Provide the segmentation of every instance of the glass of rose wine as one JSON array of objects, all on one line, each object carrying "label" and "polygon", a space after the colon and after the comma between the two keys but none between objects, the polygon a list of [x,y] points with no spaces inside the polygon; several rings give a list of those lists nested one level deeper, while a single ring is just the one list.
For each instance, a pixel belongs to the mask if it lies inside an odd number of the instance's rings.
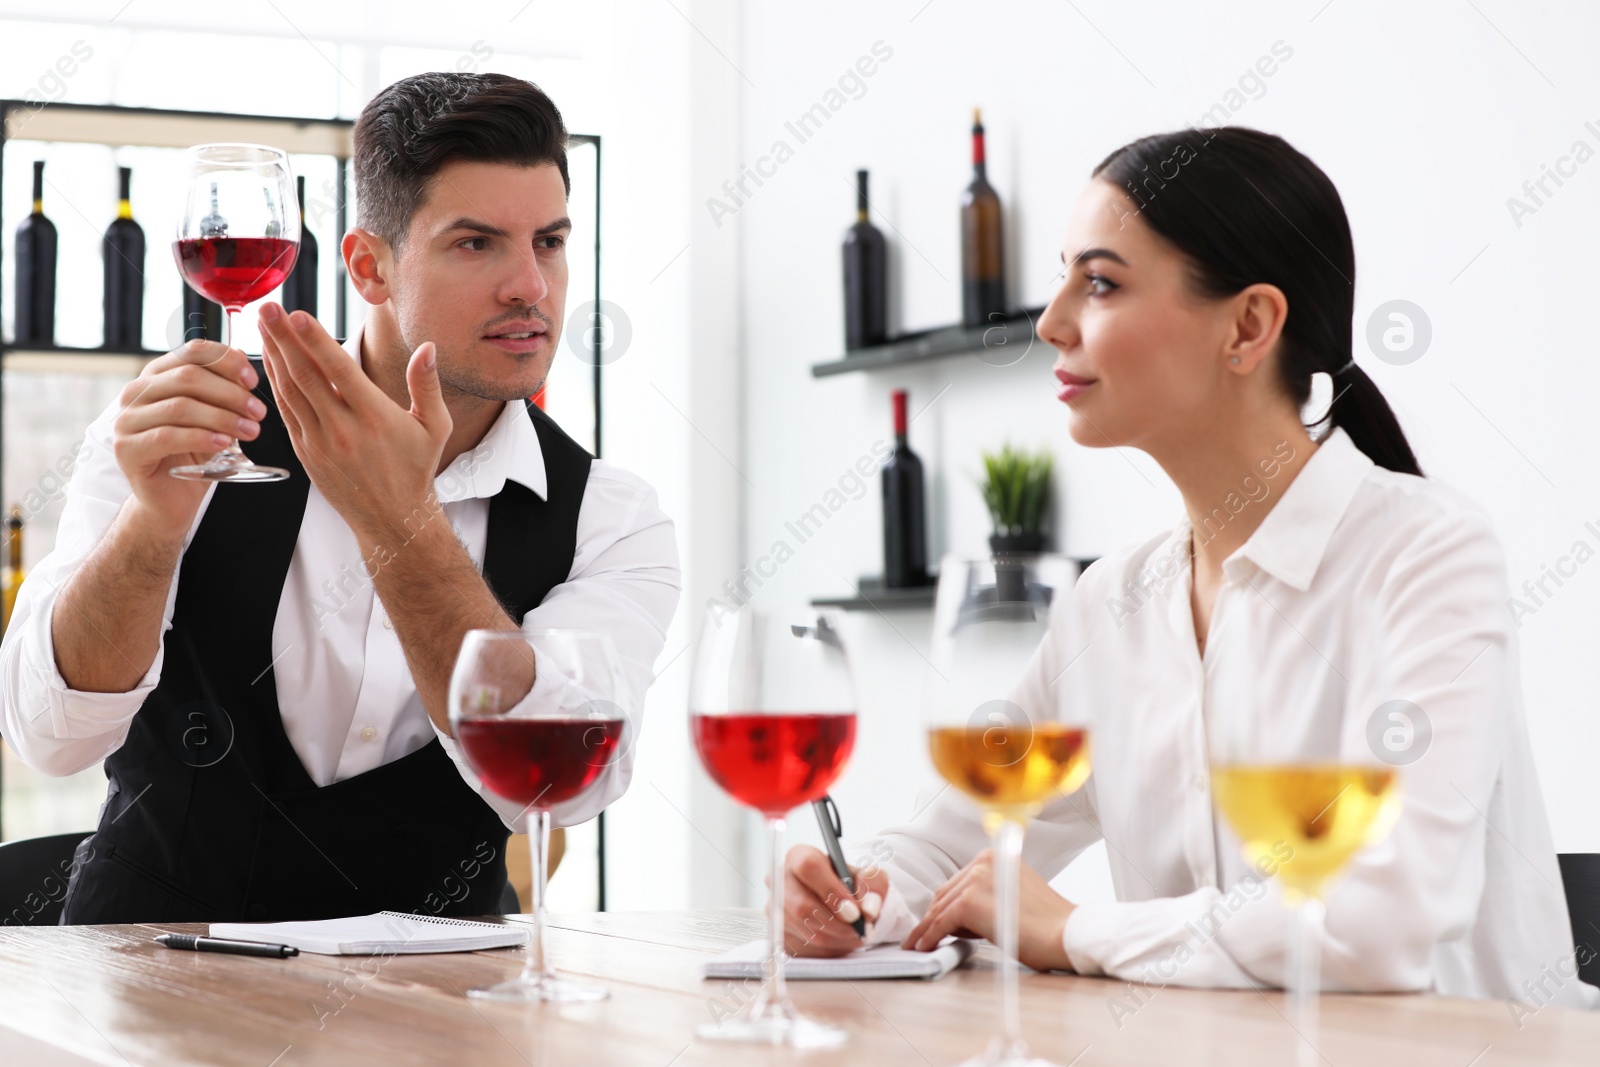
[{"label": "glass of rose wine", "polygon": [[1287,983],[1289,1016],[1297,1035],[1297,1063],[1304,1067],[1318,1064],[1318,993],[1320,982],[1320,941],[1326,889],[1362,847],[1384,838],[1400,814],[1402,803],[1398,772],[1336,722],[1307,730],[1304,717],[1279,715],[1260,701],[1262,664],[1254,655],[1262,629],[1281,623],[1272,607],[1248,592],[1213,615],[1211,643],[1216,653],[1205,717],[1214,803],[1237,837],[1246,863],[1279,879],[1283,903],[1291,910]]},{"label": "glass of rose wine", "polygon": [[941,562],[936,594],[926,708],[932,761],[940,776],[978,805],[992,841],[996,860],[995,922],[1001,958],[996,972],[1000,1030],[967,1066],[1048,1067],[1047,1062],[1032,1056],[1021,1033],[1017,980],[1018,895],[1024,826],[1049,802],[1074,793],[1090,775],[1087,711],[1052,699],[1049,685],[1027,687],[1031,666],[1048,637],[1051,605],[1070,598],[1078,569],[1074,562],[1054,555],[1002,554],[975,558],[948,556]]},{"label": "glass of rose wine", "polygon": [[[283,282],[295,264],[300,240],[300,218],[294,179],[285,152],[262,145],[220,143],[195,146],[188,150],[188,188],[173,247],[178,269],[191,289],[225,308],[227,323],[225,345],[234,345],[236,316],[244,306],[269,294]],[[290,476],[286,469],[253,464],[234,441],[206,462],[172,468],[170,475],[191,480],[244,482],[281,480]]]},{"label": "glass of rose wine", "polygon": [[785,815],[792,809],[822,798],[840,775],[854,746],[856,707],[852,677],[836,614],[815,609],[769,610],[745,607],[733,613],[713,606],[704,625],[691,682],[690,714],[693,742],[704,768],[725,792],[765,817],[770,851],[769,941],[763,990],[737,1013],[696,1030],[701,1038],[805,1048],[835,1048],[847,1038],[844,1030],[800,1015],[786,991],[783,908]]},{"label": "glass of rose wine", "polygon": [[[492,793],[522,805],[529,818],[534,923],[521,975],[507,982],[467,991],[472,998],[522,1002],[580,1002],[601,1000],[609,995],[606,989],[573,982],[556,974],[547,963],[545,947],[545,893],[552,808],[580,798],[616,769],[630,742],[628,719],[615,701],[619,691],[617,659],[609,636],[576,630],[503,631],[473,630],[466,633],[451,676],[448,696],[452,731],[467,763]],[[562,675],[547,699],[529,700],[536,673],[559,670]]]}]

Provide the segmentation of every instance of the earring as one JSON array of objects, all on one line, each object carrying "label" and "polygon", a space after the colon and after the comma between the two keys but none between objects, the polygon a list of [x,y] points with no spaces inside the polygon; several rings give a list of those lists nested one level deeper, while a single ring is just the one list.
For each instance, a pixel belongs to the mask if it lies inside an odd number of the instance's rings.
[{"label": "earring", "polygon": [[1241,361],[1240,357],[1236,356],[1230,358],[1229,363],[1232,365],[1239,365]]}]

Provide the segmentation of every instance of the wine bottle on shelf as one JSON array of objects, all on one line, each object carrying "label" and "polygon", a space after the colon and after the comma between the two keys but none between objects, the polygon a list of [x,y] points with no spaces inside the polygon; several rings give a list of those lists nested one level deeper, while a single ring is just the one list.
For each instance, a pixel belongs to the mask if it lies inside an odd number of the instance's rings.
[{"label": "wine bottle on shelf", "polygon": [[13,504],[5,523],[7,544],[3,588],[3,604],[0,609],[4,616],[0,620],[0,634],[8,627],[17,596],[25,576],[22,553],[23,547],[22,541],[24,521],[20,506]]},{"label": "wine bottle on shelf", "polygon": [[998,196],[986,179],[985,134],[980,112],[974,108],[972,135],[973,179],[964,192],[960,203],[963,298],[962,323],[969,328],[987,326],[1004,317],[1005,304],[1001,205]]},{"label": "wine bottle on shelf", "polygon": [[58,236],[56,226],[43,214],[43,160],[33,163],[33,211],[19,226],[16,232],[16,279],[15,342],[19,345],[53,346]]},{"label": "wine bottle on shelf", "polygon": [[221,341],[224,311],[220,305],[203,297],[187,284],[183,284],[183,341],[202,340]]},{"label": "wine bottle on shelf", "polygon": [[843,244],[843,261],[847,351],[882,344],[888,340],[887,317],[887,249],[883,234],[869,221],[868,174],[867,170],[857,170],[857,221],[846,233]]},{"label": "wine bottle on shelf", "polygon": [[103,238],[104,284],[103,312],[104,322],[104,347],[111,350],[136,352],[142,350],[142,333],[146,242],[143,228],[134,220],[130,201],[131,169],[123,166],[119,171],[120,192],[117,218],[110,224]]},{"label": "wine bottle on shelf", "polygon": [[884,552],[884,586],[889,589],[928,585],[924,477],[922,463],[908,445],[907,390],[896,390],[893,394],[895,445],[882,469]]},{"label": "wine bottle on shelf", "polygon": [[318,296],[317,290],[318,272],[318,259],[317,242],[305,224],[305,176],[297,176],[296,181],[301,223],[301,233],[298,254],[291,272],[283,284],[282,303],[286,311],[303,310],[313,317],[317,316]]}]

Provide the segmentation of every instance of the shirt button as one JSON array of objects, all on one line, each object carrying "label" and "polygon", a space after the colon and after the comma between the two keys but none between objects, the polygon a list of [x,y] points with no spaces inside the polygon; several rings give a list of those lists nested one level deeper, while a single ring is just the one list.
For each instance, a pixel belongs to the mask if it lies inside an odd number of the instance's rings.
[{"label": "shirt button", "polygon": [[393,630],[393,624],[391,619],[387,615],[383,618],[382,623],[383,627],[388,630]]},{"label": "shirt button", "polygon": [[377,735],[375,727],[367,726],[361,729],[360,734],[363,741],[371,741],[375,739]]},{"label": "shirt button", "polygon": [[1192,780],[1192,786],[1198,792],[1205,792],[1207,787],[1207,780],[1205,775],[1196,774]]}]

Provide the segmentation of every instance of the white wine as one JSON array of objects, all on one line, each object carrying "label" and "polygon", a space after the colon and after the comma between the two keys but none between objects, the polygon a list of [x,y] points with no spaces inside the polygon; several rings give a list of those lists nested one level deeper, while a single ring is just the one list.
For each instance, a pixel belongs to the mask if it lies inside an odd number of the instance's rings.
[{"label": "white wine", "polygon": [[1008,817],[1022,818],[1036,814],[1049,799],[1078,790],[1090,773],[1088,730],[1049,722],[1016,727],[1008,726],[941,727],[930,730],[930,748],[934,766],[944,779],[989,811]]},{"label": "white wine", "polygon": [[[1395,769],[1346,764],[1318,763],[1291,765],[1237,765],[1213,767],[1213,788],[1217,805],[1241,839],[1247,860],[1256,865],[1276,864],[1278,876],[1290,897],[1320,897],[1328,881],[1346,866],[1358,849],[1385,836],[1398,816],[1402,801]],[[1287,859],[1280,858],[1284,843],[1293,851]]]}]

